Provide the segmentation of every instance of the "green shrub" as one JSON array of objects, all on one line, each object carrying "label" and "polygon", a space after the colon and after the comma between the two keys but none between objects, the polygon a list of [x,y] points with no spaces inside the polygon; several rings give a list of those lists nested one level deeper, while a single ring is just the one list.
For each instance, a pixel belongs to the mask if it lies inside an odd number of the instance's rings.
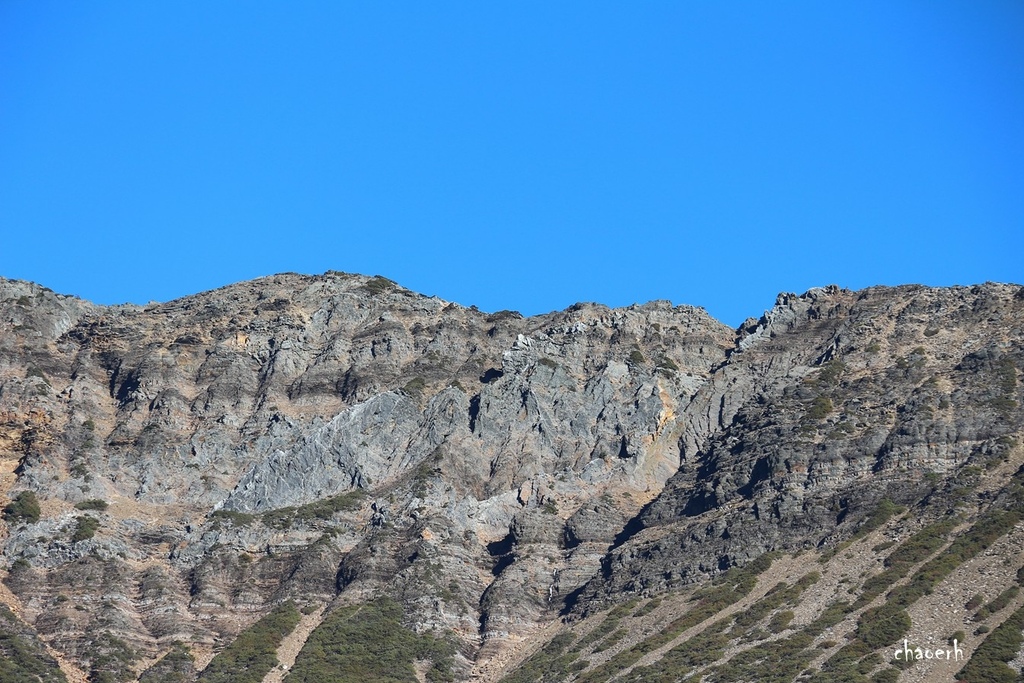
[{"label": "green shrub", "polygon": [[375,296],[388,292],[397,287],[397,283],[383,276],[377,275],[368,280],[362,287],[363,290]]},{"label": "green shrub", "polygon": [[1018,586],[1012,586],[1003,592],[989,603],[980,609],[974,617],[975,621],[981,621],[985,619],[989,616],[1007,607],[1014,598],[1019,594],[1020,590]]},{"label": "green shrub", "polygon": [[901,544],[885,558],[884,564],[886,568],[882,573],[872,577],[864,582],[860,595],[853,607],[859,608],[869,603],[894,583],[906,575],[912,566],[927,558],[945,543],[947,535],[956,525],[952,520],[942,520],[925,527]]},{"label": "green shrub", "polygon": [[101,632],[93,641],[88,653],[88,657],[90,661],[89,674],[89,683],[118,683],[135,680],[133,664],[138,659],[138,655],[127,643],[107,632]]},{"label": "green shrub", "polygon": [[0,681],[7,683],[66,683],[66,679],[53,658],[48,654],[39,640],[10,610],[6,605],[0,604]]},{"label": "green shrub", "polygon": [[35,366],[29,366],[26,371],[26,378],[30,378],[35,377],[41,379],[48,385],[50,384],[49,380],[46,374],[39,368]]},{"label": "green shrub", "polygon": [[656,360],[655,364],[657,368],[673,371],[678,371],[678,366],[672,359],[662,353]]},{"label": "green shrub", "polygon": [[871,677],[871,683],[897,683],[899,678],[900,671],[892,667],[888,667],[883,669],[882,669],[876,673]]},{"label": "green shrub", "polygon": [[872,650],[895,643],[909,631],[912,625],[911,620],[905,609],[898,605],[890,602],[877,607],[866,610],[859,620],[856,632],[858,638],[862,641]]},{"label": "green shrub", "polygon": [[37,497],[33,491],[27,490],[18,493],[10,504],[4,507],[3,512],[5,518],[9,523],[13,524],[21,522],[34,523],[39,521],[41,514],[41,509]]},{"label": "green shrub", "polygon": [[86,511],[104,511],[108,509],[108,504],[105,500],[99,499],[92,499],[80,502],[75,505],[75,509]]},{"label": "green shrub", "polygon": [[618,644],[622,639],[628,635],[629,631],[624,628],[618,628],[604,639],[597,643],[593,649],[593,652],[597,653],[611,648]]},{"label": "green shrub", "polygon": [[307,522],[313,520],[331,520],[336,513],[358,510],[362,505],[366,495],[365,491],[361,489],[354,489],[338,495],[313,502],[303,506],[282,508],[265,513],[262,517],[263,524],[276,528],[286,528],[297,522]]},{"label": "green shrub", "polygon": [[655,597],[636,610],[632,616],[635,618],[639,618],[645,616],[650,613],[662,603],[662,597]]},{"label": "green shrub", "polygon": [[633,349],[628,358],[629,363],[636,365],[644,364],[646,360],[642,352],[638,349]]},{"label": "green shrub", "polygon": [[412,379],[404,385],[403,392],[412,397],[417,397],[422,394],[426,387],[426,382],[423,377],[417,376]]},{"label": "green shrub", "polygon": [[[758,576],[768,569],[779,553],[770,552],[762,555],[744,567],[729,569],[709,585],[697,591],[690,598],[696,604],[688,611],[665,626],[661,631],[618,653],[601,665],[577,677],[577,683],[596,683],[607,680],[619,671],[634,664],[644,655],[669,643],[684,631],[705,621],[745,597],[756,585]],[[716,623],[719,628],[725,628],[728,624],[726,619]],[[530,679],[522,679],[524,683]]]},{"label": "green shrub", "polygon": [[[743,639],[749,641],[757,640],[762,631],[754,627],[766,616],[784,604],[795,605],[799,597],[806,588],[820,579],[820,573],[812,572],[803,576],[794,585],[789,585],[784,582],[779,582],[761,598],[748,608],[737,614],[733,627],[734,632],[744,632]],[[776,633],[782,630],[790,622],[786,621],[782,626],[772,632]],[[789,620],[793,614],[789,611]]]},{"label": "green shrub", "polygon": [[76,527],[71,539],[75,543],[93,538],[97,529],[100,527],[99,521],[94,517],[87,515],[78,516]]},{"label": "green shrub", "polygon": [[194,680],[195,676],[194,658],[187,647],[182,642],[174,642],[170,651],[162,657],[151,667],[141,674],[138,683],[189,683]]},{"label": "green shrub", "polygon": [[845,364],[837,358],[823,365],[818,376],[818,380],[822,383],[830,385],[836,384],[846,369]]},{"label": "green shrub", "polygon": [[297,625],[301,617],[293,602],[286,602],[276,607],[267,615],[246,630],[242,631],[234,641],[214,657],[198,679],[200,683],[260,683],[268,672],[278,664],[276,651],[282,641]]},{"label": "green shrub", "polygon": [[292,670],[285,679],[285,683],[378,683],[415,683],[417,679],[413,663],[428,661],[432,664],[426,676],[429,682],[452,681],[451,670],[455,649],[452,644],[429,635],[419,635],[402,626],[402,608],[397,602],[385,597],[366,604],[339,609],[329,613],[319,627],[314,630],[300,652]]},{"label": "green shrub", "polygon": [[769,622],[768,627],[772,633],[778,633],[786,629],[794,617],[794,612],[790,610],[785,610],[775,614]]},{"label": "green shrub", "polygon": [[888,596],[890,601],[906,607],[922,596],[930,593],[936,585],[955,570],[957,566],[988,548],[993,542],[1013,528],[1020,518],[1020,513],[1015,510],[987,512],[969,529],[958,537],[941,553],[924,564],[914,575],[908,583],[892,591]]},{"label": "green shrub", "polygon": [[784,638],[763,643],[737,654],[724,664],[711,670],[710,674],[705,676],[704,680],[710,683],[727,683],[756,681],[760,683],[790,683],[819,653],[811,647],[814,638],[805,633],[799,632]]},{"label": "green shrub", "polygon": [[[851,540],[856,540],[865,536],[871,532],[881,527],[893,517],[901,514],[906,511],[905,507],[897,505],[887,497],[880,501],[875,509],[870,513],[865,521],[851,538]],[[895,543],[890,542],[883,547],[878,549],[886,549]]]},{"label": "green shrub", "polygon": [[687,675],[695,668],[711,664],[723,656],[725,647],[729,644],[729,638],[716,631],[714,624],[713,626],[668,650],[661,658],[652,664],[638,670],[640,680],[664,680],[668,678],[674,680]]},{"label": "green shrub", "polygon": [[1016,657],[1023,641],[1022,632],[1024,628],[1024,608],[1020,608],[1009,617],[976,648],[966,665],[957,673],[957,679],[971,683],[1017,683],[1017,673],[1006,664]]},{"label": "green shrub", "polygon": [[833,404],[830,398],[826,397],[816,397],[807,411],[804,417],[804,421],[817,421],[821,420],[834,410]]},{"label": "green shrub", "polygon": [[215,511],[211,514],[211,518],[215,520],[225,520],[230,521],[231,525],[239,527],[246,526],[254,521],[255,515],[232,510],[220,509]]}]

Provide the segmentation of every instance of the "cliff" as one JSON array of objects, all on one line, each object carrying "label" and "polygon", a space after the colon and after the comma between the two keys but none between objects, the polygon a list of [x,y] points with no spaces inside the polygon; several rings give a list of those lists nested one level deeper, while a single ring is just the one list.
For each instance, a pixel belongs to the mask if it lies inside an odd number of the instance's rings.
[{"label": "cliff", "polygon": [[[693,591],[752,567],[804,577],[798,556],[819,558],[826,584],[850,542],[869,560],[850,597],[864,596],[898,541],[942,521],[946,552],[957,535],[995,514],[1015,515],[1021,454],[1024,287],[996,284],[944,289],[911,286],[850,291],[830,287],[780,296],[772,310],[732,331],[699,308],[656,302],[616,310],[591,303],[528,319],[509,311],[489,314],[411,292],[385,278],[329,273],[268,277],[162,304],[102,307],[25,282],[0,280],[0,492],[7,507],[0,530],[1,593],[23,658],[50,676],[105,681],[215,680],[227,669],[235,680],[346,680],[337,668],[378,658],[372,645],[394,637],[388,679],[626,680],[638,665],[623,657],[671,614],[685,614]],[[992,585],[1006,590],[1022,563],[1016,521],[1003,517],[1001,566]],[[626,633],[598,654],[584,636],[607,621],[610,608]],[[739,634],[699,671],[713,681],[744,647]],[[771,588],[758,584],[708,615],[723,615]],[[814,623],[836,600],[821,595],[818,612],[796,613],[795,625]],[[832,626],[853,633],[867,603]],[[665,602],[634,619],[621,605]],[[993,613],[996,626],[1011,613],[1015,597]],[[763,627],[781,611],[782,602],[764,615]],[[270,658],[247,657],[262,646]]]}]

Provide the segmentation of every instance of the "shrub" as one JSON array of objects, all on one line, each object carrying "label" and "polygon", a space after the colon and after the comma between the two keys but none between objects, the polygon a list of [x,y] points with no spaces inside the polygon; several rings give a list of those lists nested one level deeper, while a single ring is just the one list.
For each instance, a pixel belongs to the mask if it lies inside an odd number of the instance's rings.
[{"label": "shrub", "polygon": [[230,645],[214,657],[199,678],[199,683],[260,683],[269,671],[278,663],[276,651],[281,642],[297,625],[301,617],[293,603],[287,602],[276,607],[267,615],[239,635]]},{"label": "shrub", "polygon": [[672,371],[678,371],[678,366],[672,359],[662,353],[656,360],[656,367]]},{"label": "shrub", "polygon": [[[993,632],[989,635],[975,651],[965,666],[957,673],[957,679],[972,683],[1014,683],[1018,680],[1017,673],[1006,664],[1016,657],[1023,641],[1022,632],[1024,625],[1024,608],[1020,608],[1008,618]],[[982,632],[980,627],[977,632]]]},{"label": "shrub", "polygon": [[71,539],[75,543],[93,538],[100,525],[97,519],[88,515],[83,515],[78,517],[76,527]]},{"label": "shrub", "polygon": [[[413,683],[417,681],[414,662],[432,662],[426,677],[431,682],[450,681],[454,645],[429,635],[419,635],[401,625],[402,609],[398,603],[385,597],[366,604],[339,609],[329,613],[319,627],[313,631],[300,653],[285,683],[366,683],[370,681],[382,683]],[[552,647],[557,638],[544,647]]]},{"label": "shrub", "polygon": [[4,507],[3,512],[5,519],[12,524],[20,522],[34,523],[39,521],[41,514],[41,509],[37,497],[33,491],[26,490],[17,494],[10,504]]},{"label": "shrub", "polygon": [[30,378],[35,377],[41,379],[45,383],[49,385],[50,383],[48,378],[46,374],[39,368],[35,366],[29,366],[26,371],[26,378]]},{"label": "shrub", "polygon": [[256,518],[251,514],[230,510],[220,509],[215,511],[211,514],[211,518],[215,520],[227,520],[231,522],[232,526],[245,526],[251,523]]},{"label": "shrub", "polygon": [[974,618],[977,622],[985,619],[990,615],[995,613],[1007,607],[1012,600],[1019,594],[1020,590],[1018,586],[1013,586],[1002,592],[993,600],[978,611]]},{"label": "shrub", "polygon": [[[906,509],[896,504],[888,498],[884,498],[880,502],[853,536],[853,539],[859,539],[882,526],[894,516],[904,513]],[[895,543],[890,543],[881,549],[885,549]]]},{"label": "shrub", "polygon": [[304,522],[312,520],[330,520],[338,512],[358,510],[361,506],[366,495],[365,491],[360,489],[353,490],[328,498],[313,502],[303,506],[282,508],[265,513],[261,518],[265,525],[280,529],[287,528],[296,522]]},{"label": "shrub", "polygon": [[868,648],[873,650],[894,643],[909,631],[912,625],[910,617],[902,607],[890,602],[868,610],[859,619],[856,632],[857,636]]},{"label": "shrub", "polygon": [[658,607],[662,601],[662,597],[655,597],[636,610],[632,616],[638,618],[645,616]]},{"label": "shrub", "polygon": [[768,627],[772,633],[778,633],[786,629],[794,617],[794,612],[790,610],[785,610],[775,614],[769,622]]},{"label": "shrub", "polygon": [[0,681],[7,683],[66,683],[66,679],[55,661],[45,650],[42,644],[9,609],[6,605],[0,604]]},{"label": "shrub", "polygon": [[370,279],[363,285],[362,289],[372,295],[379,295],[387,292],[397,287],[397,283],[383,276],[377,275]]},{"label": "shrub", "polygon": [[174,642],[170,651],[140,676],[139,683],[188,683],[194,680],[194,658],[184,644],[180,642]]},{"label": "shrub", "polygon": [[839,379],[845,371],[846,367],[844,363],[837,358],[823,365],[818,377],[819,381],[826,384],[833,385],[837,383]]},{"label": "shrub", "polygon": [[131,665],[138,659],[138,654],[125,642],[107,632],[102,632],[93,642],[90,654],[90,666],[89,679],[90,683],[117,683],[136,679]]},{"label": "shrub", "polygon": [[82,501],[74,505],[76,509],[84,511],[104,511],[108,508],[108,504],[105,500],[99,499],[89,499],[91,500]]},{"label": "shrub", "polygon": [[405,384],[403,388],[403,392],[412,397],[417,397],[421,395],[426,387],[426,382],[423,377],[417,376]]},{"label": "shrub", "polygon": [[826,397],[816,397],[805,414],[805,421],[819,421],[825,417],[834,410],[833,404],[830,398]]},{"label": "shrub", "polygon": [[[756,585],[758,576],[769,568],[778,554],[773,552],[763,554],[745,567],[731,569],[720,576],[710,585],[695,592],[691,598],[696,604],[687,612],[666,625],[661,631],[618,653],[604,663],[580,676],[577,681],[581,683],[595,683],[606,680],[622,669],[632,665],[646,654],[667,644],[684,631],[703,622],[746,596]],[[726,620],[721,620],[709,629],[723,629],[728,625]]]}]

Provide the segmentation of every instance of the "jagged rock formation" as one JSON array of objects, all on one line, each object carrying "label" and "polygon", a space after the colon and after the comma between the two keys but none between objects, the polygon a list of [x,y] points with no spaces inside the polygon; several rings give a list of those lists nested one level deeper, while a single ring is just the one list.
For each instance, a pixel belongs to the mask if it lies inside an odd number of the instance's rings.
[{"label": "jagged rock formation", "polygon": [[[956,493],[941,484],[1011,454],[1024,420],[1019,374],[1024,365],[1024,287],[994,284],[945,290],[911,286],[850,292],[831,287],[780,297],[774,308],[734,332],[697,308],[658,302],[616,310],[589,303],[530,319],[510,311],[488,314],[410,292],[384,278],[329,273],[322,276],[278,275],[148,307],[101,307],[24,282],[0,281],[0,497],[12,503],[0,527],[6,597],[37,636],[96,680],[161,680],[164,675],[190,680],[243,629],[287,600],[309,608],[355,606],[385,595],[402,606],[404,627],[450,639],[455,649],[447,666],[456,678],[497,676],[523,639],[561,618],[578,619],[624,600],[680,591],[764,554],[828,548],[851,536],[884,499],[906,506],[949,497],[982,511],[999,501],[999,487]],[[38,517],[26,512],[28,491],[39,501]],[[348,629],[330,610],[324,624]]]}]

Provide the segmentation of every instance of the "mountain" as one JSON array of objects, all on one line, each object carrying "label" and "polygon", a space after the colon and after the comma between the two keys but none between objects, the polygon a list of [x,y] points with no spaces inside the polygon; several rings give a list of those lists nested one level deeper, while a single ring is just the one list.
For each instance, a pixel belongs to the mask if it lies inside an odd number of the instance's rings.
[{"label": "mountain", "polygon": [[[779,296],[773,308],[734,331],[695,307],[657,302],[617,309],[589,303],[531,318],[507,310],[490,314],[412,292],[385,278],[330,272],[318,277],[285,273],[151,306],[99,306],[25,282],[0,279],[0,598],[0,680],[24,681],[610,681],[823,681],[1017,680],[1024,616],[1023,467],[1024,287],[999,283],[941,289],[913,286],[848,291],[833,286]],[[909,664],[892,654],[904,640],[934,656]],[[956,638],[955,658],[934,657]]]}]

